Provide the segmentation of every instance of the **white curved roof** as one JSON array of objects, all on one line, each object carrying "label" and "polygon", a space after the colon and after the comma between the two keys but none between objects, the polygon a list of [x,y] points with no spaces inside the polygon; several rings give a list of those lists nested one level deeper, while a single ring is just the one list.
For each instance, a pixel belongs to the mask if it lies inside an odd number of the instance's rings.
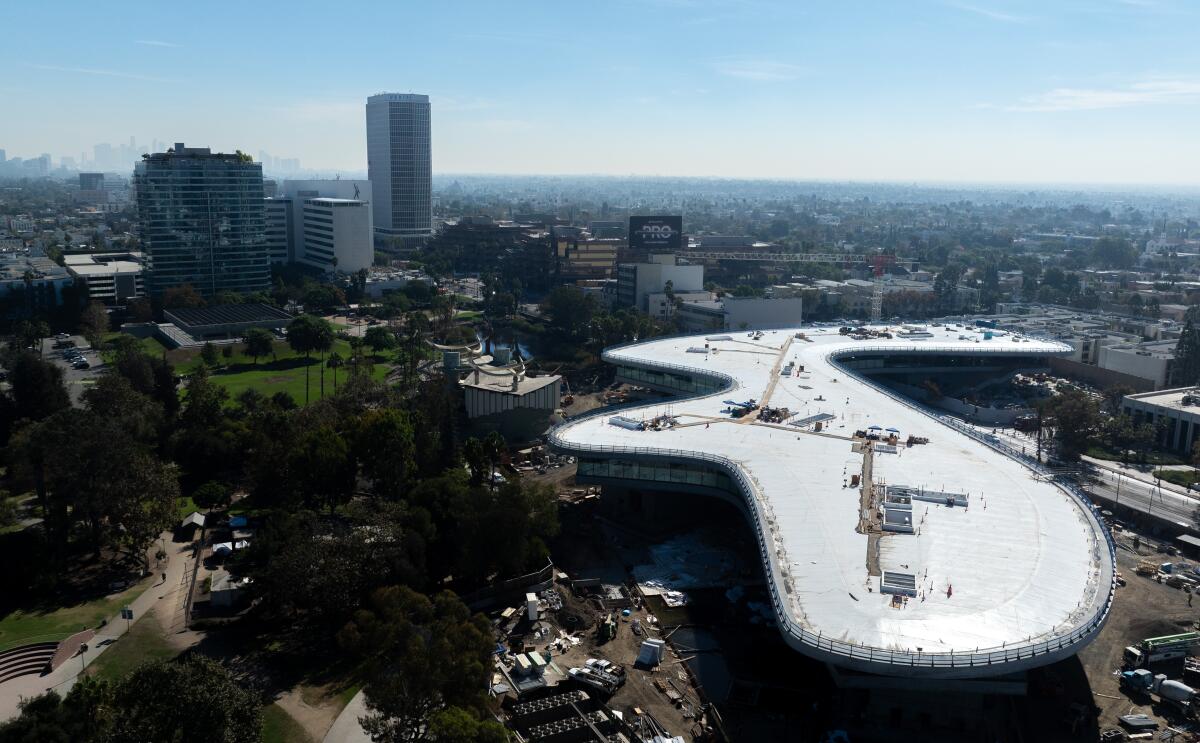
[{"label": "white curved roof", "polygon": [[[783,634],[797,649],[822,657],[826,644],[833,655],[866,653],[865,667],[942,655],[941,666],[969,663],[1038,665],[1074,651],[1093,636],[1108,614],[1114,569],[1109,535],[1088,505],[1024,465],[855,375],[832,360],[854,351],[902,353],[941,351],[950,355],[1065,353],[1063,344],[1002,334],[987,340],[978,329],[930,327],[928,337],[854,340],[829,327],[768,331],[756,341],[743,332],[708,341],[702,335],[653,341],[606,351],[605,360],[648,368],[676,365],[728,375],[734,387],[712,395],[622,410],[622,416],[648,420],[663,413],[677,416],[677,426],[658,431],[633,431],[610,423],[610,413],[565,423],[551,436],[554,446],[582,453],[609,447],[672,451],[672,459],[714,456],[730,460],[756,498],[748,510],[756,521]],[[899,429],[902,444],[910,434],[931,442],[873,455],[873,482],[969,495],[966,508],[919,501],[911,503],[915,534],[887,533],[871,537],[860,528],[860,490],[848,487],[849,475],[863,473],[864,455],[856,450],[851,434],[875,426]],[[750,400],[798,412],[792,421],[823,413],[833,416],[819,435],[806,428],[731,419],[722,400]],[[898,606],[879,591],[879,570],[913,574],[919,595]],[[782,377],[778,369],[793,361],[805,372]],[[868,567],[870,544],[878,544],[878,565]],[[710,353],[696,353],[707,342]]]}]

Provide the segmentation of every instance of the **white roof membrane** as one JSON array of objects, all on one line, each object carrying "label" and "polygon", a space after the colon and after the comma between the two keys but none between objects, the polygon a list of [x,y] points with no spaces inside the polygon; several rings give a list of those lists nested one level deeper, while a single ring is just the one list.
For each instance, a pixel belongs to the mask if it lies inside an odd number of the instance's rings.
[{"label": "white roof membrane", "polygon": [[[729,377],[731,387],[711,395],[623,409],[622,417],[645,422],[669,413],[676,424],[659,430],[635,430],[610,423],[611,411],[567,422],[551,433],[553,446],[589,457],[706,460],[728,470],[741,484],[752,525],[758,532],[781,631],[792,647],[816,657],[863,670],[965,676],[999,674],[1052,661],[1075,652],[1101,628],[1111,602],[1114,568],[1110,535],[1091,507],[1078,495],[1050,481],[1031,463],[1008,455],[950,425],[947,420],[856,375],[835,360],[853,352],[905,355],[920,353],[1046,356],[1070,351],[1060,343],[1004,334],[985,339],[983,331],[933,326],[918,336],[854,340],[829,327],[768,331],[756,341],[742,333],[720,341],[700,335],[651,341],[607,350],[605,360],[647,369],[683,367]],[[870,459],[876,509],[882,516],[883,485],[901,485],[928,491],[911,499],[911,532],[863,529],[861,487],[851,487],[851,475],[866,475],[861,443],[850,438],[859,429],[886,436],[889,428],[898,431],[899,446],[878,445]],[[824,414],[823,429],[756,422],[754,414],[735,420],[723,400],[787,407],[794,421]],[[881,572],[913,576],[916,596],[881,593]],[[904,445],[909,436],[929,438],[929,444]],[[956,496],[954,506],[939,499],[938,492]],[[791,361],[797,364],[789,377],[779,373]],[[689,351],[708,344],[707,355]]]}]

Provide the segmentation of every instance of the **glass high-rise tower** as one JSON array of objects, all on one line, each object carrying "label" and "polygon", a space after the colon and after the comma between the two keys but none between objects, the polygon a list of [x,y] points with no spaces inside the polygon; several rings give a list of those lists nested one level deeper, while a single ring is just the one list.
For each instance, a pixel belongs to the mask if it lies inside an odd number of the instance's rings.
[{"label": "glass high-rise tower", "polygon": [[421,238],[430,235],[432,226],[431,187],[431,142],[430,103],[427,95],[384,93],[368,97],[366,109],[368,160],[368,176],[371,182],[375,232],[381,236]]},{"label": "glass high-rise tower", "polygon": [[267,240],[261,165],[243,154],[212,153],[208,148],[189,148],[179,143],[166,152],[147,155],[135,167],[134,179],[142,245],[147,257],[151,292],[156,293],[188,284],[208,297],[225,290],[244,293],[270,289],[270,259]]}]

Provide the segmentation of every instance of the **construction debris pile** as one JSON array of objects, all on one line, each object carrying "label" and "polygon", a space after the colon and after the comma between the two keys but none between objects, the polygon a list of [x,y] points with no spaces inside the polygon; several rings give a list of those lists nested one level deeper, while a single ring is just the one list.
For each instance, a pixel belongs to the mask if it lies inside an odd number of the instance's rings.
[{"label": "construction debris pile", "polygon": [[768,406],[764,406],[758,410],[757,420],[770,423],[782,424],[794,414],[786,407],[774,408]]},{"label": "construction debris pile", "polygon": [[838,329],[839,333],[850,337],[856,340],[863,340],[877,338],[890,339],[893,335],[886,330],[865,326],[855,327],[845,326]]}]

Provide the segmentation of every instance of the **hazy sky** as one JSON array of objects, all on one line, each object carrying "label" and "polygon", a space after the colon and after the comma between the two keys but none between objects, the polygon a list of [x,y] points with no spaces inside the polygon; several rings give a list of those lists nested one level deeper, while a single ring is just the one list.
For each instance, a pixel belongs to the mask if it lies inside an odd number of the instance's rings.
[{"label": "hazy sky", "polygon": [[757,2],[753,0],[606,0],[599,2],[243,1],[194,3],[7,1],[0,10],[0,144],[11,156],[78,155],[97,142],[159,139],[300,158],[306,168],[365,170],[364,98],[377,91],[428,93],[432,102],[435,172],[649,174],[846,180],[1200,183],[1200,3],[1183,0],[892,0],[876,2]]}]

